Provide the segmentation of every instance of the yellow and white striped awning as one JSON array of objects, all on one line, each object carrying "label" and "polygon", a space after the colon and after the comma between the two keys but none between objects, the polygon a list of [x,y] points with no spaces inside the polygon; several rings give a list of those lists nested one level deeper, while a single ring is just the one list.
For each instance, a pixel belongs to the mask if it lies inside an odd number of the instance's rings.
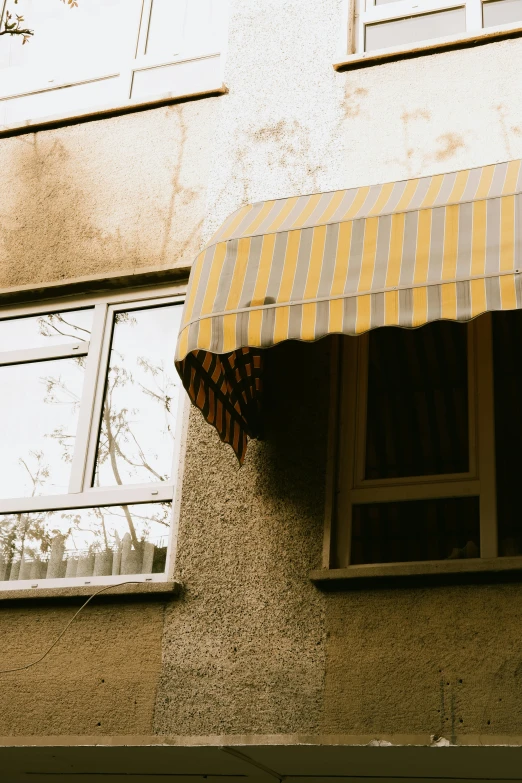
[{"label": "yellow and white striped awning", "polygon": [[175,362],[190,397],[243,461],[248,436],[256,437],[261,387],[261,350],[290,339],[314,341],[328,334],[358,335],[378,326],[417,327],[438,319],[466,321],[487,311],[522,308],[522,281],[519,270],[522,259],[522,166],[519,160],[468,170],[393,183],[263,202],[242,207],[225,222],[198,257],[192,270]]}]

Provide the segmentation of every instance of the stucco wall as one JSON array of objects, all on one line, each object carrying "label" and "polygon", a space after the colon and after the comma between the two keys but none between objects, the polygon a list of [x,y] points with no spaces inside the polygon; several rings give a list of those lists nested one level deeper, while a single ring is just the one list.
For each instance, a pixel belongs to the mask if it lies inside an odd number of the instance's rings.
[{"label": "stucco wall", "polygon": [[[327,348],[323,345],[282,349],[277,358],[281,392],[266,415],[275,423],[263,444],[251,444],[245,467],[238,472],[231,455],[194,413],[190,432],[181,523],[178,574],[186,583],[185,601],[169,610],[165,627],[163,671],[155,720],[156,731],[180,733],[319,732],[326,734],[442,734],[451,738],[463,733],[516,734],[522,731],[516,639],[522,599],[518,585],[402,587],[322,594],[307,582],[306,571],[320,562],[325,418],[316,414],[327,406],[327,379],[315,374]],[[374,183],[482,165],[522,155],[521,39],[336,74],[331,63],[340,53],[343,3],[339,0],[268,0],[263,4],[233,2],[226,79],[230,94],[221,100],[216,135],[219,165],[212,166],[204,234],[207,238],[225,217],[245,202]],[[297,356],[307,364],[306,383],[296,383]],[[302,439],[315,440],[313,462]]]},{"label": "stucco wall", "polygon": [[[233,456],[196,411],[191,416],[183,492],[176,576],[184,582],[184,595],[169,604],[102,604],[82,619],[75,634],[51,656],[45,667],[4,681],[10,708],[1,715],[4,734],[57,733],[104,733],[237,734],[407,734],[522,734],[518,630],[522,609],[520,585],[403,587],[323,593],[309,582],[308,572],[319,565],[322,542],[328,384],[328,342],[285,345],[267,353],[266,439],[250,445],[245,466],[239,470]],[[230,91],[226,96],[0,141],[4,173],[2,184],[0,286],[66,279],[80,275],[186,262],[223,219],[244,202],[374,183],[522,157],[522,96],[519,89],[522,39],[336,74],[331,65],[340,52],[342,0],[266,0],[261,4],[232,0],[226,81]],[[20,661],[24,650],[42,649],[70,615],[70,608],[8,608],[1,615],[6,662]]]},{"label": "stucco wall", "polygon": [[210,98],[133,114],[8,138],[0,139],[0,156],[2,160],[2,193],[0,215],[0,288],[34,283],[59,281],[80,276],[151,267],[169,267],[190,262],[199,248],[212,146],[211,141],[218,98]]},{"label": "stucco wall", "polygon": [[341,44],[344,0],[268,0],[262,3],[245,3],[233,0],[226,74],[230,94],[222,101],[216,140],[220,164],[213,167],[210,180],[207,225],[214,228],[241,203],[383,182],[477,166],[522,156],[522,96],[520,91],[522,39],[507,40],[471,49],[456,50],[342,73],[333,72],[332,64],[343,52]]},{"label": "stucco wall", "polygon": [[[0,675],[0,736],[57,735],[73,735],[148,734],[151,730],[156,692],[161,665],[161,639],[165,601],[127,603],[120,601],[102,601],[86,607],[57,646],[40,664],[24,671]],[[1,645],[0,669],[22,666],[38,658],[56,639],[79,606],[75,604],[20,605],[0,606]]]},{"label": "stucco wall", "polygon": [[[266,358],[267,411],[265,441],[250,444],[246,465],[240,469],[230,448],[222,446],[216,434],[196,412],[192,417],[186,462],[176,575],[185,585],[184,597],[167,608],[163,649],[164,660],[154,727],[159,734],[216,734],[317,732],[320,724],[324,669],[323,600],[307,576],[320,556],[322,541],[327,409],[325,399],[328,358],[324,342],[316,345],[288,344],[274,349]],[[302,383],[298,369],[306,362],[306,384]]]}]

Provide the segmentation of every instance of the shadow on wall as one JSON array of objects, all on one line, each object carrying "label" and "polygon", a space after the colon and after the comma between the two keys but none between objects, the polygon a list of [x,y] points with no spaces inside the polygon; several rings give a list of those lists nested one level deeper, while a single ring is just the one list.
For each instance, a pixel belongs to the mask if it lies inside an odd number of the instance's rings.
[{"label": "shadow on wall", "polygon": [[[206,170],[197,145],[187,143],[191,121],[201,110],[181,105],[1,140],[4,165],[0,241],[2,245],[0,268],[0,287],[58,280],[71,277],[144,267],[172,265],[179,261],[190,262],[199,249]],[[155,144],[149,141],[155,135]]]},{"label": "shadow on wall", "polygon": [[322,539],[322,531],[327,443],[330,372],[330,351],[331,339],[328,337],[315,343],[288,341],[265,351],[264,438],[265,459],[263,472],[258,475],[258,482],[265,496],[292,505],[295,513],[318,521],[318,537]]}]

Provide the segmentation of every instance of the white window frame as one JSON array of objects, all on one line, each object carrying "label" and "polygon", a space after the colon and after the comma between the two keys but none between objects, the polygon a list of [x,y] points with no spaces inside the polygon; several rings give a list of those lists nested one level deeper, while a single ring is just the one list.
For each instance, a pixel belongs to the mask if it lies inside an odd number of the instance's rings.
[{"label": "white window frame", "polygon": [[[145,583],[172,581],[173,577],[183,470],[183,461],[186,444],[189,408],[187,395],[180,389],[176,421],[171,481],[101,488],[92,486],[105,387],[109,365],[114,316],[119,312],[170,304],[183,305],[184,295],[177,286],[161,287],[102,295],[75,297],[29,306],[0,308],[0,320],[26,316],[35,316],[93,307],[93,323],[90,341],[5,352],[0,352],[0,366],[54,359],[86,356],[84,380],[68,492],[60,495],[44,495],[32,497],[0,499],[0,514],[25,513],[162,502],[171,502],[172,506],[165,573],[151,574],[100,576],[30,580],[14,580],[0,581],[0,591],[9,590],[118,584],[129,579]],[[175,344],[171,352],[174,360]]]},{"label": "white window frame", "polygon": [[[30,102],[24,117],[13,121],[0,122],[0,133],[18,128],[107,112],[186,97],[227,92],[223,82],[229,0],[212,0],[212,13],[215,17],[216,41],[211,47],[193,42],[178,55],[168,56],[151,54],[146,52],[154,0],[134,0],[132,11],[134,19],[132,32],[120,60],[100,67],[94,56],[92,65],[65,74],[43,69],[22,69],[19,77],[15,68],[0,69],[0,118],[2,108],[20,99]],[[68,102],[76,89],[109,82],[114,85],[114,97],[109,101],[86,98],[79,108],[69,109]],[[170,69],[172,76],[169,90],[159,89],[137,95],[134,84],[141,74],[164,71]],[[40,104],[45,94],[57,96],[61,108],[54,111],[31,107],[31,96]],[[22,43],[15,38],[13,45]],[[68,9],[68,13],[74,13],[74,9]],[[5,36],[2,41],[10,40]]]},{"label": "white window frame", "polygon": [[[402,54],[420,53],[472,42],[505,37],[522,32],[522,21],[487,27],[483,23],[483,6],[493,0],[424,0],[402,0],[376,5],[375,0],[344,0],[342,28],[340,45],[341,55],[334,63],[334,68],[338,69],[365,61],[380,61]],[[365,47],[365,29],[368,24],[390,21],[446,10],[450,10],[464,7],[466,11],[466,31],[460,34],[416,41],[409,44],[391,45],[385,48],[366,52]]]},{"label": "white window frame", "polygon": [[[480,560],[498,557],[496,494],[492,334],[491,315],[487,314],[475,321],[458,327],[467,329],[468,360],[469,470],[465,473],[372,480],[364,479],[368,356],[368,335],[336,341],[333,353],[331,410],[325,534],[323,553],[323,568],[350,568],[367,568],[350,563],[352,506],[358,504],[472,496],[479,496],[480,530]],[[412,565],[408,563],[367,564],[371,566],[389,566]],[[448,561],[418,561],[423,564]]]}]

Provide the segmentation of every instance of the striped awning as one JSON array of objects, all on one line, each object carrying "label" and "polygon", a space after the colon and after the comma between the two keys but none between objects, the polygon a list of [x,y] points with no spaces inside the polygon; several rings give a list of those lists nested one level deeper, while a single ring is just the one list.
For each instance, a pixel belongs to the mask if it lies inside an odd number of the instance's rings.
[{"label": "striped awning", "polygon": [[198,257],[192,270],[175,362],[191,399],[243,462],[248,437],[256,437],[259,430],[262,350],[286,340],[314,341],[329,334],[357,335],[380,326],[417,327],[438,319],[466,321],[487,311],[522,308],[522,281],[519,269],[522,262],[522,168],[519,160],[474,169],[398,182],[263,202],[244,206],[227,219]]}]

